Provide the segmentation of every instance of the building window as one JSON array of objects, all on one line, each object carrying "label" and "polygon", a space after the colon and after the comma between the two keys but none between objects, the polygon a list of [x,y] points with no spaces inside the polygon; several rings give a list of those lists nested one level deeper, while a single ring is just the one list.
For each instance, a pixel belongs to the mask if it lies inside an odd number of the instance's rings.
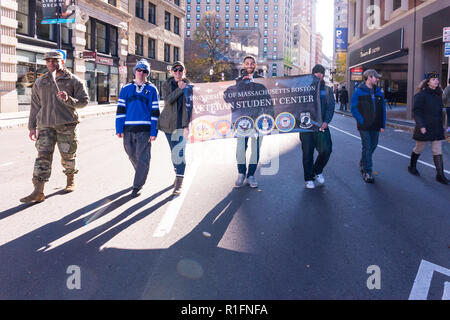
[{"label": "building window", "polygon": [[95,31],[96,37],[96,49],[98,52],[105,53],[109,53],[107,52],[106,43],[106,25],[102,24],[103,23],[96,22],[96,33]]},{"label": "building window", "polygon": [[174,33],[179,35],[180,33],[180,19],[178,17],[174,16]]},{"label": "building window", "polygon": [[156,25],[156,6],[154,4],[150,3],[149,2],[148,16],[149,14],[148,21],[151,23]]},{"label": "building window", "polygon": [[89,19],[86,23],[86,27],[85,38],[86,44],[85,48],[88,50],[92,50],[93,49],[92,44],[92,21]]},{"label": "building window", "polygon": [[23,34],[27,34],[27,36],[30,32],[29,28],[30,24],[30,11],[29,0],[19,0],[17,1],[18,5],[18,10],[16,14],[16,18],[18,22],[17,34],[18,33]]},{"label": "building window", "polygon": [[174,0],[174,3],[178,6],[180,6],[180,0]]},{"label": "building window", "polygon": [[164,44],[164,61],[166,62],[170,62],[170,45],[168,44]]},{"label": "building window", "polygon": [[165,29],[170,31],[171,29],[171,14],[169,12],[165,11]]},{"label": "building window", "polygon": [[156,42],[155,39],[149,38],[148,39],[148,57],[154,59],[155,59],[156,46]]},{"label": "building window", "polygon": [[116,27],[110,26],[110,54],[114,56],[118,56],[118,31]]},{"label": "building window", "polygon": [[135,54],[138,55],[143,56],[143,36],[139,34],[136,33],[135,36]]},{"label": "building window", "polygon": [[173,57],[174,61],[179,61],[179,48],[174,46],[173,51]]},{"label": "building window", "polygon": [[115,0],[108,0],[108,3],[113,6],[115,7],[117,5],[117,1]]},{"label": "building window", "polygon": [[136,0],[136,6],[135,11],[136,17],[141,18],[139,19],[144,19],[144,0]]},{"label": "building window", "polygon": [[397,9],[401,8],[402,0],[394,0],[393,3],[393,11],[397,10]]}]

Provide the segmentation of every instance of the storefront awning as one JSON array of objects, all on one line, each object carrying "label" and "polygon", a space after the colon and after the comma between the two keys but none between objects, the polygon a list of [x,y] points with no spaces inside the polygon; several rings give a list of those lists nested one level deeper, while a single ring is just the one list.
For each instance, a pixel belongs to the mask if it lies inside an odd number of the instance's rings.
[{"label": "storefront awning", "polygon": [[408,54],[408,49],[403,48],[404,30],[405,29],[401,28],[362,47],[354,50],[350,50],[349,57],[348,69],[352,69],[353,67],[372,65],[381,62],[399,57]]}]

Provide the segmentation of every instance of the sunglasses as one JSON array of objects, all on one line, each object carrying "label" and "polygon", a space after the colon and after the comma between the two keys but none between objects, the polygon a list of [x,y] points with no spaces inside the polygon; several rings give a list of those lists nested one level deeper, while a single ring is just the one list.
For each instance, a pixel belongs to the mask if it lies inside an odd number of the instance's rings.
[{"label": "sunglasses", "polygon": [[171,70],[174,72],[183,72],[184,70],[181,66],[180,68],[175,68]]},{"label": "sunglasses", "polygon": [[140,68],[136,69],[136,72],[141,72],[148,73],[148,71],[144,69],[138,69]]}]

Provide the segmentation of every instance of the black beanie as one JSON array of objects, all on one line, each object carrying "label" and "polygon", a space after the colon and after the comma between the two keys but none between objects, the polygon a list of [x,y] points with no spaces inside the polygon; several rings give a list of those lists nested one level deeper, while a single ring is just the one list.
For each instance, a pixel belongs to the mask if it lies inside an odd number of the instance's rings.
[{"label": "black beanie", "polygon": [[319,73],[323,73],[321,74],[325,75],[325,69],[321,64],[317,64],[313,67],[312,72],[312,74]]}]

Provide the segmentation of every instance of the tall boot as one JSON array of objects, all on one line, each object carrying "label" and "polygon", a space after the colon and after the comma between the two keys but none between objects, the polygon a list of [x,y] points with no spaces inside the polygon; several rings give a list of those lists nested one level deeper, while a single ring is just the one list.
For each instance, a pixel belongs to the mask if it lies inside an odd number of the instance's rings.
[{"label": "tall boot", "polygon": [[420,155],[421,154],[415,154],[417,153],[413,152],[411,154],[410,167],[409,165],[408,170],[411,174],[415,175],[420,176],[420,175],[416,167],[418,159]]},{"label": "tall boot", "polygon": [[72,192],[75,190],[75,183],[74,174],[66,174],[67,176],[67,183],[65,188],[64,191],[65,192],[67,193]]},{"label": "tall boot", "polygon": [[181,194],[181,192],[183,181],[184,176],[177,176],[175,181],[174,188],[172,195],[176,196]]},{"label": "tall boot", "polygon": [[20,202],[27,203],[32,203],[37,202],[35,203],[43,202],[45,199],[44,193],[43,193],[45,181],[41,181],[33,180],[34,187],[34,191],[28,196],[21,199],[20,198]]},{"label": "tall boot", "polygon": [[436,168],[437,175],[436,176],[436,180],[441,183],[444,184],[449,184],[449,180],[445,177],[444,173],[443,162],[443,158],[442,154],[440,155],[434,155],[433,158]]}]

